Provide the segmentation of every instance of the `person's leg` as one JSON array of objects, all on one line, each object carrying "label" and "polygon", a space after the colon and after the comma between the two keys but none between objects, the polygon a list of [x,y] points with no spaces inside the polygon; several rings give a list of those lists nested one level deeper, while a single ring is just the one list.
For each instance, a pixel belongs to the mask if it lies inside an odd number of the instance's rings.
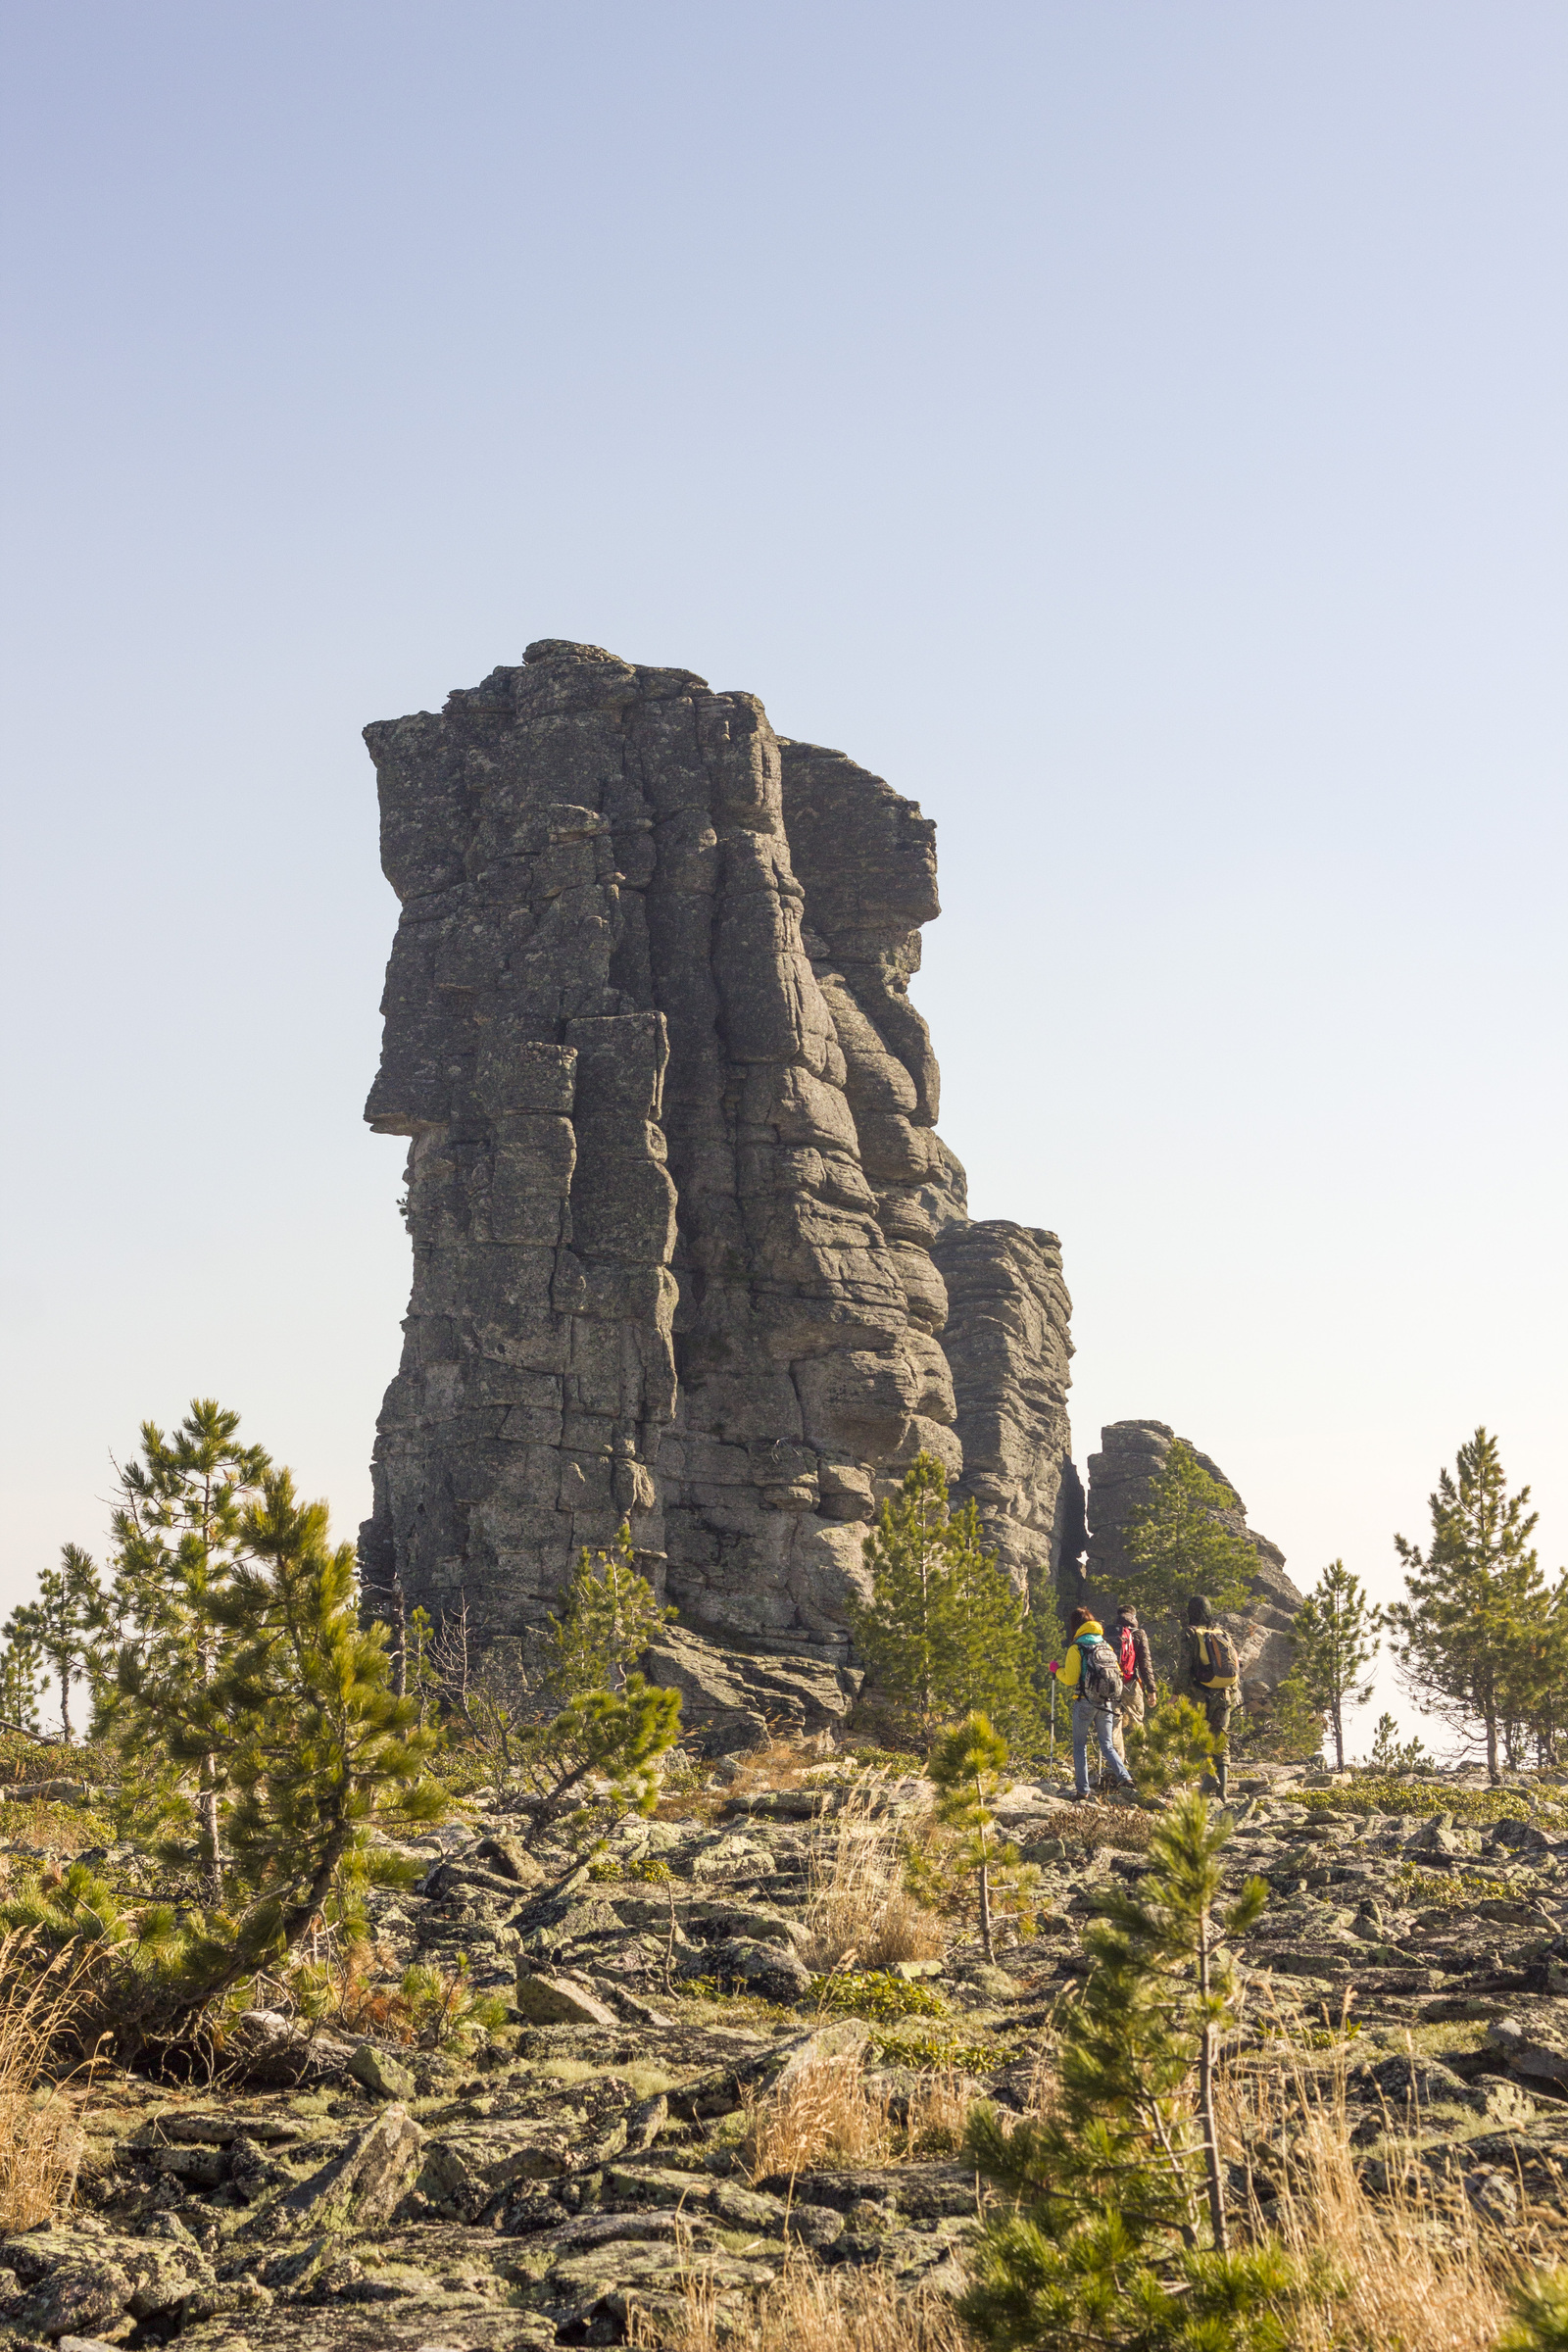
[{"label": "person's leg", "polygon": [[1113,1740],[1117,1711],[1109,1704],[1098,1710],[1096,1726],[1100,1749],[1112,1779],[1118,1787],[1129,1788],[1133,1786],[1132,1777],[1116,1750]]},{"label": "person's leg", "polygon": [[1089,1702],[1076,1697],[1071,1701],[1070,1718],[1073,1754],[1075,1790],[1079,1797],[1087,1797],[1089,1793],[1088,1747],[1093,1712]]},{"label": "person's leg", "polygon": [[1125,1750],[1123,1733],[1123,1709],[1118,1707],[1111,1710],[1111,1740],[1115,1755],[1125,1764]]},{"label": "person's leg", "polygon": [[1216,1691],[1206,1696],[1205,1709],[1209,1730],[1220,1742],[1215,1754],[1213,1767],[1220,1798],[1224,1801],[1227,1795],[1228,1764],[1228,1727],[1231,1703],[1229,1692]]}]

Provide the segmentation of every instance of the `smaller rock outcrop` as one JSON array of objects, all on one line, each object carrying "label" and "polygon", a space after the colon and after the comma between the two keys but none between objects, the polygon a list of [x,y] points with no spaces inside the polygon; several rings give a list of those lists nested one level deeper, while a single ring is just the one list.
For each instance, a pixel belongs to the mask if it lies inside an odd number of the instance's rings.
[{"label": "smaller rock outcrop", "polygon": [[972,1222],[954,1217],[939,1232],[931,1252],[948,1291],[950,1317],[944,1343],[952,1375],[962,1462],[961,1497],[974,1499],[1000,1565],[1019,1592],[1028,1591],[1065,1555],[1064,1536],[1076,1533],[1076,1482],[1071,1476],[1067,1403],[1072,1345],[1069,1335],[1070,1302],[1063,1279],[1061,1246],[1056,1234],[1000,1219]]},{"label": "smaller rock outcrop", "polygon": [[[1115,1606],[1118,1590],[1134,1569],[1126,1549],[1126,1533],[1177,1437],[1170,1425],[1151,1420],[1126,1420],[1102,1427],[1101,1450],[1089,1457],[1088,1531],[1083,1596],[1093,1605]],[[1236,1508],[1215,1513],[1218,1521],[1250,1545],[1257,1558],[1247,1611],[1228,1613],[1222,1620],[1238,1643],[1245,1697],[1250,1705],[1261,1705],[1289,1671],[1292,1659],[1291,1630],[1303,1596],[1286,1573],[1281,1548],[1248,1524],[1245,1506],[1232,1480],[1211,1457],[1194,1446],[1193,1450],[1203,1469],[1236,1495]]]}]

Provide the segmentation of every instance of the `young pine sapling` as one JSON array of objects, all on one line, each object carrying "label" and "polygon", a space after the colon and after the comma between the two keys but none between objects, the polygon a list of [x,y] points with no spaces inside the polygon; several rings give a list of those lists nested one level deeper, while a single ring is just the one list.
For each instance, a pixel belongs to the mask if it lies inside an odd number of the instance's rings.
[{"label": "young pine sapling", "polygon": [[981,1713],[974,1712],[937,1743],[926,1770],[938,1788],[937,1819],[944,1827],[959,1834],[956,1865],[966,1875],[975,1874],[978,1884],[978,1925],[985,1961],[995,1962],[992,1906],[993,1874],[1017,1872],[1021,1859],[1017,1847],[999,1836],[992,1807],[1006,1786],[1004,1776],[1008,1759],[1007,1743]]}]

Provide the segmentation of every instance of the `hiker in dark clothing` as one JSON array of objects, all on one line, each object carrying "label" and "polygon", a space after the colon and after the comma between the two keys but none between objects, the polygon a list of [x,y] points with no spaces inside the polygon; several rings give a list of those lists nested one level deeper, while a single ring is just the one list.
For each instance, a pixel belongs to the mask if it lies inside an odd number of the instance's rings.
[{"label": "hiker in dark clothing", "polygon": [[1135,1606],[1126,1602],[1119,1608],[1117,1624],[1109,1639],[1117,1649],[1124,1688],[1112,1736],[1117,1752],[1125,1762],[1124,1728],[1129,1725],[1142,1726],[1148,1708],[1157,1703],[1157,1689],[1148,1636],[1140,1624]]},{"label": "hiker in dark clothing", "polygon": [[1195,1593],[1187,1604],[1182,1677],[1187,1691],[1203,1710],[1210,1733],[1221,1742],[1213,1758],[1220,1798],[1227,1794],[1228,1725],[1239,1683],[1234,1645],[1215,1622],[1207,1599]]}]

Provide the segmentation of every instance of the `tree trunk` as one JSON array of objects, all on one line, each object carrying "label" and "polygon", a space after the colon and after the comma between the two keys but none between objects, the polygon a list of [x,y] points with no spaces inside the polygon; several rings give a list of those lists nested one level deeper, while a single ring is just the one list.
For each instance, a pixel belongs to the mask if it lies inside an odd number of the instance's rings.
[{"label": "tree trunk", "polygon": [[[204,1875],[205,1891],[215,1908],[222,1901],[222,1869],[216,1755],[209,1753],[203,1757],[200,1770],[200,1788],[197,1810],[206,1849]],[[215,1667],[212,1642],[204,1640],[201,1649],[201,1672],[204,1685],[213,1682]]]},{"label": "tree trunk", "polygon": [[982,1860],[979,1876],[980,1882],[980,1924],[983,1954],[987,1964],[994,1964],[995,1958],[993,1940],[988,1861]]},{"label": "tree trunk", "polygon": [[1494,1786],[1500,1784],[1501,1776],[1498,1759],[1498,1725],[1495,1710],[1488,1710],[1485,1717],[1487,1766],[1490,1779]]},{"label": "tree trunk", "polygon": [[405,1594],[400,1576],[395,1575],[393,1582],[393,1689],[396,1696],[401,1698],[407,1695],[407,1614]]},{"label": "tree trunk", "polygon": [[1336,1694],[1332,1703],[1331,1713],[1337,1764],[1337,1769],[1343,1771],[1345,1767],[1345,1750],[1343,1721],[1343,1704],[1341,1696]]},{"label": "tree trunk", "polygon": [[[1201,2032],[1200,2058],[1200,2106],[1203,2130],[1212,2238],[1215,2251],[1228,2254],[1228,2232],[1214,2099],[1214,2053],[1215,2031],[1212,2021],[1205,2016]],[[1200,1916],[1198,1949],[1200,1993],[1206,2006],[1210,1987],[1209,1917],[1206,1908]]]}]

